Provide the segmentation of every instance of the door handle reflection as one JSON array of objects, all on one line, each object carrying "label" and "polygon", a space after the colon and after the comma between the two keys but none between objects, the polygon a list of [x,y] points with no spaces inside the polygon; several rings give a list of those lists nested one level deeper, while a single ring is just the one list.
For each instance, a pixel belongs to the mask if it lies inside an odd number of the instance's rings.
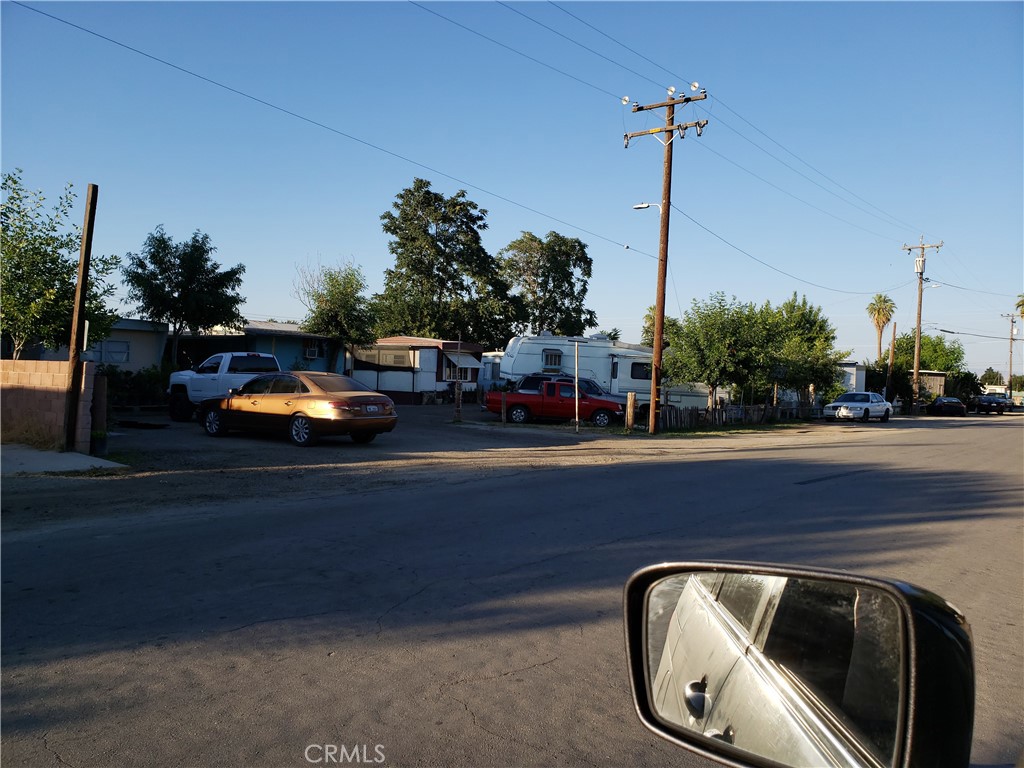
[{"label": "door handle reflection", "polygon": [[730,744],[734,744],[735,733],[734,729],[731,725],[726,727],[725,732],[714,731],[710,731],[705,734],[710,737]]},{"label": "door handle reflection", "polygon": [[707,698],[706,694],[707,684],[707,677],[705,674],[700,681],[694,681],[687,684],[685,688],[684,698],[686,707],[691,716],[698,719],[704,718]]}]

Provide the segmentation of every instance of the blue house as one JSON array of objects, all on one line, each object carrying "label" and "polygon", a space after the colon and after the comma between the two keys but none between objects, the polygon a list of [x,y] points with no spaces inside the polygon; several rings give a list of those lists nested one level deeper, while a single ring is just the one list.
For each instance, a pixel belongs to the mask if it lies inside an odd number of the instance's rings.
[{"label": "blue house", "polygon": [[[183,368],[192,367],[214,354],[233,351],[261,352],[275,354],[283,370],[296,370],[327,371],[330,357],[330,338],[302,331],[297,323],[266,321],[250,321],[241,329],[216,328],[209,333],[200,335],[183,334],[179,340],[179,356],[178,365]],[[339,353],[337,367],[339,373],[344,365],[344,353]]]}]

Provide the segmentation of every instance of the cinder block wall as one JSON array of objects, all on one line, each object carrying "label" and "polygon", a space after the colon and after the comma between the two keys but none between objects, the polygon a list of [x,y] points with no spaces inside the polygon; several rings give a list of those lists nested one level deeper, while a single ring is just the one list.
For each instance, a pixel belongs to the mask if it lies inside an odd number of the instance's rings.
[{"label": "cinder block wall", "polygon": [[[69,361],[29,361],[1,360],[0,365],[0,428],[4,442],[20,442],[47,448],[63,448],[64,418]],[[89,453],[91,430],[91,408],[95,375],[95,363],[84,363],[82,392],[79,404],[74,445],[75,452]]]}]

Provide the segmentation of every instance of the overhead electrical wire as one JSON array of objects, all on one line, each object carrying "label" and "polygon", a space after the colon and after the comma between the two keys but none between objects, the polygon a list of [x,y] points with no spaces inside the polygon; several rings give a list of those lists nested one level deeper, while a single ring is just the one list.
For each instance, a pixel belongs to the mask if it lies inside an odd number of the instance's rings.
[{"label": "overhead electrical wire", "polygon": [[[649,258],[658,257],[544,212],[430,166],[278,105],[151,54],[85,27],[15,0],[7,0],[12,4],[46,17],[131,52],[239,96],[397,159],[401,160],[512,205],[611,244],[630,250]],[[740,253],[774,271],[798,281],[824,290],[853,295],[873,295],[874,292],[851,291],[829,287],[809,281],[786,272],[734,245],[693,218],[673,204],[675,209],[694,224]],[[590,84],[532,58],[429,9],[416,2],[409,0],[410,3],[461,28],[579,82]],[[592,86],[603,93],[614,96],[611,92]]]},{"label": "overhead electrical wire", "polygon": [[5,0],[12,4],[41,15],[107,42],[219,88],[309,124],[325,130],[397,159],[401,160],[517,207],[619,247],[629,249],[650,258],[656,257],[615,240],[549,214],[415,160],[308,117],[213,79],[67,20],[14,0]]},{"label": "overhead electrical wire", "polygon": [[[710,95],[714,103],[718,103],[771,142],[832,184],[891,219],[890,223],[895,222],[910,229],[919,229],[902,221],[855,194],[803,159],[790,150],[745,118],[716,95]],[[677,74],[624,43],[562,7],[552,0],[548,0],[549,4],[620,47],[669,75],[685,82],[690,82],[691,78],[682,78]],[[729,128],[763,152],[813,183],[816,183],[794,169],[726,123],[719,118],[715,121]]]}]

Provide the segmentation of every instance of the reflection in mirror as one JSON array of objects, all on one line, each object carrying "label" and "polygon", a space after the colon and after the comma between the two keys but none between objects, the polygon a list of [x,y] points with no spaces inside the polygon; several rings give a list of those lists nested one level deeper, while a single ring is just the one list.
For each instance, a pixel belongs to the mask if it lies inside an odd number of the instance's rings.
[{"label": "reflection in mirror", "polygon": [[789,766],[869,766],[876,768],[893,766],[905,686],[901,612],[894,598],[875,587],[822,579],[786,577],[772,574],[703,572],[670,576],[653,585],[647,597],[647,651],[652,707],[662,721]]}]

